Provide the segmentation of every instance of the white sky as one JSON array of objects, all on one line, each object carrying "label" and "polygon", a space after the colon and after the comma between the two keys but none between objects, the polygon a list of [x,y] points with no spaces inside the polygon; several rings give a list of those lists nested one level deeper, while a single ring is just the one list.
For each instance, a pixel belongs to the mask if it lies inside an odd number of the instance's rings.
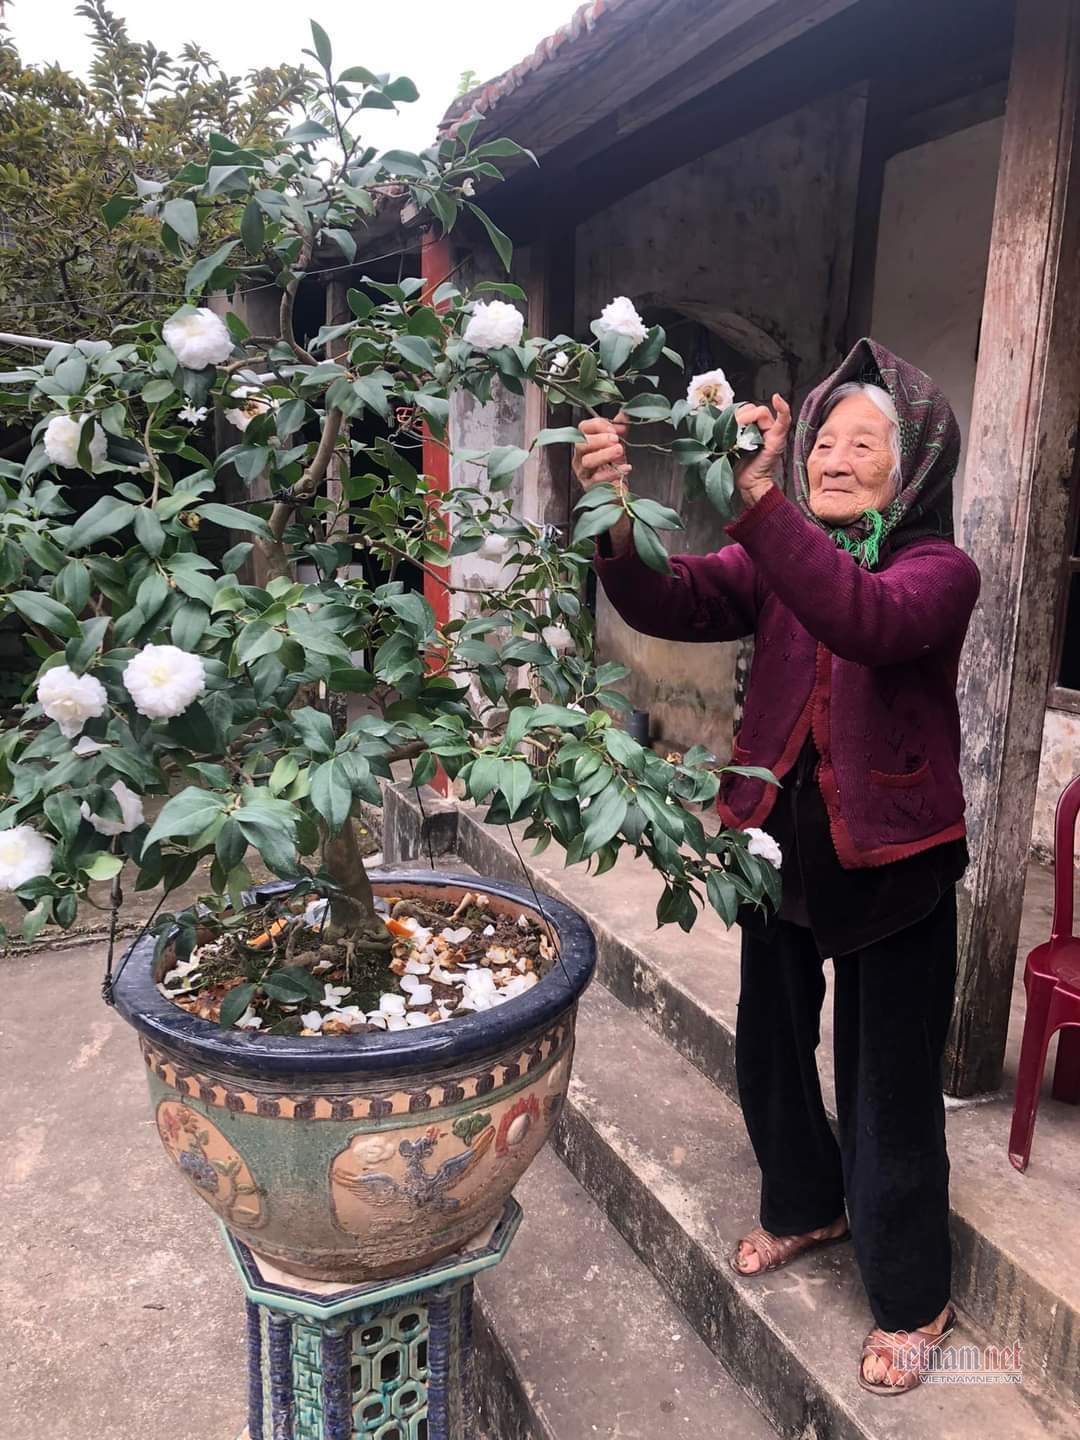
[{"label": "white sky", "polygon": [[[357,63],[375,71],[410,75],[420,91],[420,99],[395,115],[375,111],[363,134],[372,144],[415,149],[432,142],[438,120],[456,93],[461,72],[474,69],[478,81],[488,79],[515,64],[573,14],[579,0],[306,0],[260,0],[230,7],[226,0],[184,0],[169,5],[159,0],[110,0],[109,9],[126,20],[131,37],[175,54],[186,40],[196,40],[233,75],[259,65],[301,61],[301,49],[311,46],[309,17],[321,24],[333,41],[335,71]],[[92,55],[85,21],[75,13],[76,0],[0,0],[0,9],[26,63],[59,62],[66,69],[84,75]]]}]

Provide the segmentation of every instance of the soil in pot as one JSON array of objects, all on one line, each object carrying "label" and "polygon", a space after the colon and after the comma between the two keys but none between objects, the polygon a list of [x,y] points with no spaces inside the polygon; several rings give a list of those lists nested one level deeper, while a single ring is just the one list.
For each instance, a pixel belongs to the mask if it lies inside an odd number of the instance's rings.
[{"label": "soil in pot", "polygon": [[328,939],[326,902],[306,896],[285,902],[279,897],[248,911],[234,924],[200,926],[183,956],[174,941],[165,949],[159,991],[175,1004],[202,1019],[270,1035],[335,1035],[373,1033],[447,1023],[457,1017],[505,1004],[534,986],[556,956],[550,937],[533,916],[523,911],[516,917],[493,910],[484,894],[469,893],[458,899],[380,897],[378,903],[392,940],[390,951],[363,952],[346,939]]}]

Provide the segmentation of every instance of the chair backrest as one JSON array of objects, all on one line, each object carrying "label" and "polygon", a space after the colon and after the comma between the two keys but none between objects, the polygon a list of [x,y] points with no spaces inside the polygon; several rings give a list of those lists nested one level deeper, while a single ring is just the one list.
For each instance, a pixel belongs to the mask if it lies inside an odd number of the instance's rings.
[{"label": "chair backrest", "polygon": [[1074,850],[1077,815],[1080,810],[1080,776],[1076,776],[1062,792],[1057,805],[1055,822],[1054,887],[1054,907],[1052,939],[1073,936],[1074,902]]}]

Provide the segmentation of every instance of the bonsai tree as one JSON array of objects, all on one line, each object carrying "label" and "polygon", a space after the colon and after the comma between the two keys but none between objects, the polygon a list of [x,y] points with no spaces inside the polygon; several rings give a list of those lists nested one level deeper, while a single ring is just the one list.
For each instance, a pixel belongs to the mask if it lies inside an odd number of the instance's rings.
[{"label": "bonsai tree", "polygon": [[[476,143],[476,122],[420,154],[372,151],[356,130],[366,110],[414,100],[413,83],[355,66],[335,71],[329,38],[315,23],[304,116],[283,138],[248,144],[211,132],[201,161],[185,163],[147,204],[121,193],[106,208],[114,225],[139,201],[186,264],[186,305],[50,352],[40,366],[2,375],[8,417],[25,414],[34,445],[24,465],[0,465],[0,602],[24,621],[41,670],[0,740],[0,885],[23,901],[27,939],[49,922],[71,926],[94,881],[171,893],[209,861],[199,905],[158,915],[154,926],[182,969],[212,923],[253,938],[251,854],[293,887],[299,904],[320,896],[326,936],[345,943],[350,968],[386,964],[394,938],[374,900],[351,818],[407,760],[417,787],[444,769],[495,825],[525,820],[527,837],[603,874],[626,846],[653,865],[662,883],[657,919],[689,930],[704,903],[732,923],[738,904],[776,897],[778,856],[752,834],[706,830],[701,815],[718,793],[720,767],[702,746],[664,760],[619,728],[621,667],[592,663],[592,621],[578,599],[595,538],[627,512],[641,559],[666,570],[661,532],[680,528],[679,515],[654,501],[596,487],[581,500],[572,536],[558,537],[514,515],[506,492],[530,450],[506,445],[456,455],[476,479],[442,495],[417,465],[424,435],[449,446],[450,397],[462,391],[485,403],[498,385],[520,395],[528,384],[581,411],[619,405],[634,422],[668,421],[690,493],[729,506],[739,434],[729,388],[719,372],[693,378],[686,399],[670,406],[650,372],[666,349],[663,330],[645,326],[629,300],[618,296],[593,324],[590,342],[528,333],[516,285],[362,281],[348,295],[351,317],[302,345],[293,324],[297,288],[320,256],[352,263],[367,227],[388,206],[409,202],[425,223],[449,232],[464,213],[475,217],[509,271],[512,247],[470,196],[500,177],[497,160],[524,153],[506,138]],[[469,594],[470,613],[444,624],[398,573],[404,561],[444,581],[450,556],[481,550],[504,561],[498,584]],[[239,945],[223,1024],[244,1019],[264,1000],[298,1000],[305,985],[287,954]],[[280,335],[252,336],[237,315],[207,308],[206,295],[270,284],[280,288]],[[111,476],[112,489],[72,522],[64,491],[80,471]],[[200,443],[209,407],[220,406],[240,436],[216,456]],[[228,472],[271,498],[217,499]],[[572,425],[532,435],[529,449],[581,439]],[[246,583],[240,572],[255,553],[263,583]],[[297,1029],[287,1007],[270,1024]]]}]

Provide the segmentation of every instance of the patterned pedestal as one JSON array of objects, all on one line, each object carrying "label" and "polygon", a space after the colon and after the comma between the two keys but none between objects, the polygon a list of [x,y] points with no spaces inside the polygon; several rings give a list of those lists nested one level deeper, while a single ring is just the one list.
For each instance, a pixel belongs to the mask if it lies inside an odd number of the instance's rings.
[{"label": "patterned pedestal", "polygon": [[475,1430],[470,1372],[472,1357],[471,1316],[474,1274],[497,1263],[506,1252],[521,1219],[520,1206],[510,1198],[499,1221],[464,1250],[421,1273],[362,1286],[343,1286],[303,1280],[277,1269],[224,1230],[226,1243],[246,1291],[249,1359],[249,1426],[241,1440],[438,1440],[472,1440]]}]

